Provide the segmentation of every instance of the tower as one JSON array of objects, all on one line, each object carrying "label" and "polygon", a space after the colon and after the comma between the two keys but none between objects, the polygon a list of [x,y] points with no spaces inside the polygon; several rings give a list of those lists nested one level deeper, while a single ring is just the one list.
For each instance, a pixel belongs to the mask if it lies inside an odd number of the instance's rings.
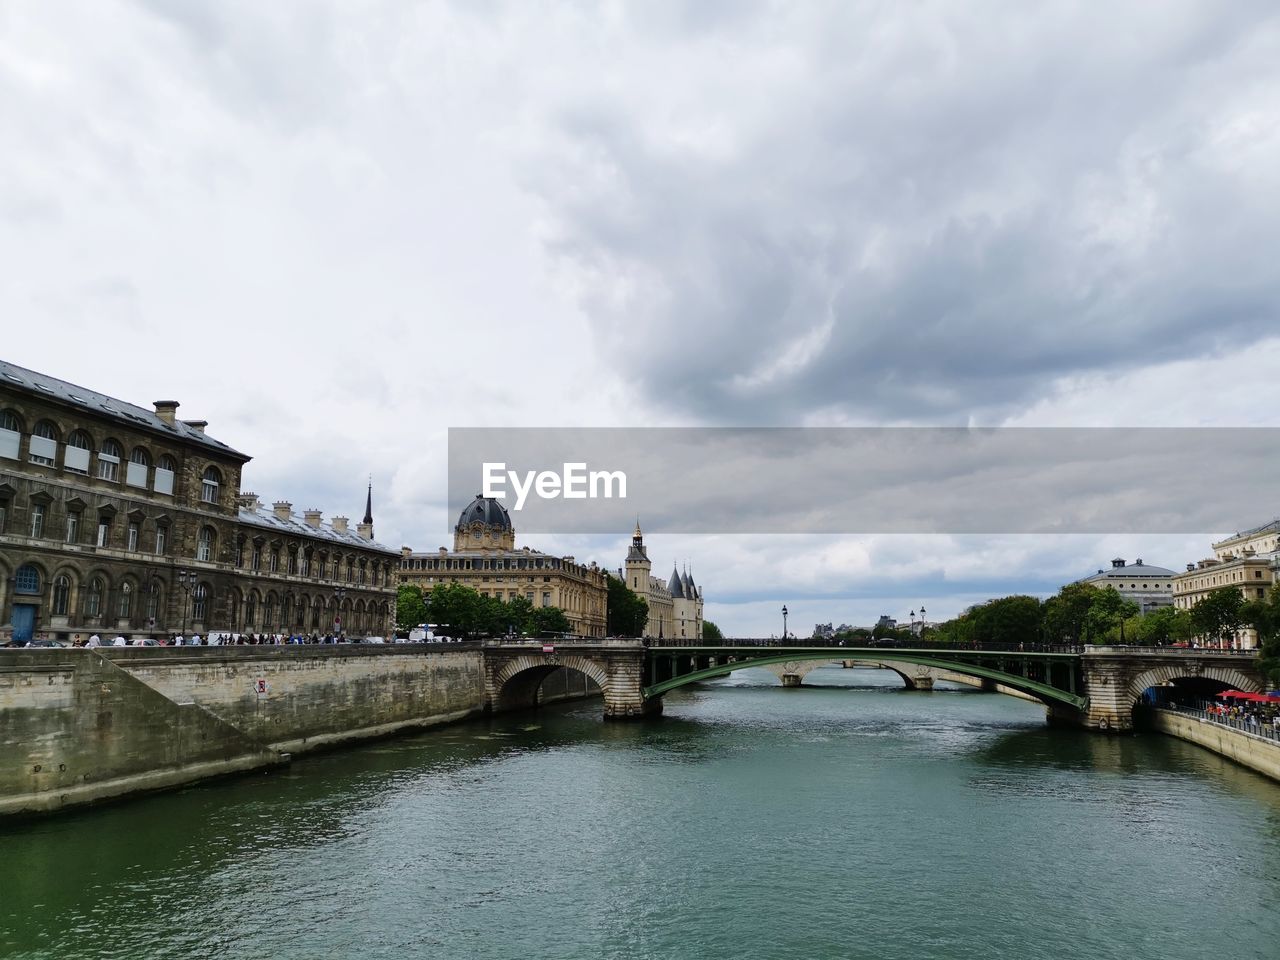
[{"label": "tower", "polygon": [[625,563],[626,585],[634,592],[641,597],[648,600],[651,563],[647,555],[638,519]]}]

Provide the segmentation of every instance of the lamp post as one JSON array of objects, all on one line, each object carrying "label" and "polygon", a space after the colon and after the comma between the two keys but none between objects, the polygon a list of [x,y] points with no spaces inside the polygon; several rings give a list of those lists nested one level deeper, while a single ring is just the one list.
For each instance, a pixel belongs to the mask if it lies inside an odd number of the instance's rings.
[{"label": "lamp post", "polygon": [[919,636],[923,637],[923,632],[925,621],[926,610],[922,604],[919,610],[920,625]]},{"label": "lamp post", "polygon": [[783,605],[782,609],[783,625],[782,638],[784,643],[786,642],[788,634],[787,633],[787,624],[788,610],[786,605]]},{"label": "lamp post", "polygon": [[334,631],[335,635],[341,636],[341,607],[346,595],[346,588],[339,587],[335,591],[335,608]]},{"label": "lamp post", "polygon": [[177,576],[178,584],[184,592],[183,609],[183,618],[182,635],[185,640],[187,629],[187,622],[188,604],[191,592],[196,583],[197,576],[195,572],[189,571],[184,568],[180,570]]},{"label": "lamp post", "polygon": [[909,615],[910,619],[910,623],[909,632],[914,636],[916,632],[915,622],[916,613],[914,609],[912,609]]}]

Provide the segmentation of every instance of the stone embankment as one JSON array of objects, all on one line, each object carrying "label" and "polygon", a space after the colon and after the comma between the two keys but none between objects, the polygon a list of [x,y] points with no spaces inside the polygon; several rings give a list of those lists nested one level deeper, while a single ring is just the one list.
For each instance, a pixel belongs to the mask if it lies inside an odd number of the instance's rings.
[{"label": "stone embankment", "polygon": [[1211,719],[1198,712],[1187,712],[1165,709],[1145,709],[1143,713],[1144,724],[1150,729],[1194,743],[1228,758],[1276,781],[1280,781],[1280,742],[1271,737],[1248,732]]},{"label": "stone embankment", "polygon": [[484,656],[478,645],[416,646],[255,647],[36,649],[0,652],[0,815],[42,813],[228,774],[287,764],[291,756],[322,747],[431,726],[480,714],[486,707]]}]

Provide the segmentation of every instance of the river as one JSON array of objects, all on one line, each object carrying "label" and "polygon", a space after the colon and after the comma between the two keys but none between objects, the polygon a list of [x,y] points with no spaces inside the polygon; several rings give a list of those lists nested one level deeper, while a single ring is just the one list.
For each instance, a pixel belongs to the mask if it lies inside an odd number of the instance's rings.
[{"label": "river", "polygon": [[1115,738],[1045,727],[1041,708],[1013,698],[960,689],[907,693],[893,673],[825,667],[809,675],[806,689],[784,690],[764,671],[744,670],[723,681],[669,694],[660,722],[605,725],[595,701],[435,729],[417,736],[301,759],[283,772],[226,780],[55,818],[0,827],[0,956],[20,958],[275,958],[512,958],[1042,958],[1202,960],[1280,957],[1280,786],[1191,745],[1156,735]]}]

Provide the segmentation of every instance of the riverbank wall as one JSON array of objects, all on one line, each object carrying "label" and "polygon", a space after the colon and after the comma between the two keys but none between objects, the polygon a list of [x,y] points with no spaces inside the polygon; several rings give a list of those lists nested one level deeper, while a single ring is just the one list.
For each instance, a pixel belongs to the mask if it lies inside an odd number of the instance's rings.
[{"label": "riverbank wall", "polygon": [[478,645],[418,646],[242,647],[59,649],[6,650],[0,658],[0,816],[44,813],[132,794],[182,785],[211,777],[279,766],[308,751],[463,719],[483,713],[486,703],[483,653]]},{"label": "riverbank wall", "polygon": [[1147,709],[1142,712],[1142,723],[1146,728],[1191,742],[1219,754],[1272,779],[1280,782],[1280,742],[1235,729],[1199,716],[1166,709]]}]

